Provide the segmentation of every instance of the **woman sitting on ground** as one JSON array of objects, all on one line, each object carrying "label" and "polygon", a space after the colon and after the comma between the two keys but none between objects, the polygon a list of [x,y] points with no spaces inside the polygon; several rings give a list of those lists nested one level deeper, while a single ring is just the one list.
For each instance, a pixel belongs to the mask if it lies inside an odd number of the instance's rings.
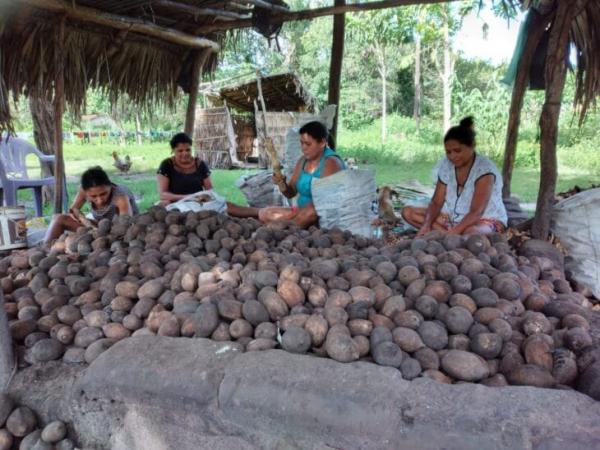
[{"label": "woman sitting on ground", "polygon": [[301,147],[304,156],[300,158],[288,183],[284,176],[273,175],[274,182],[278,185],[281,192],[288,198],[292,198],[298,195],[297,206],[289,208],[275,207],[262,208],[259,212],[259,218],[262,222],[283,221],[292,221],[301,228],[306,228],[318,222],[318,217],[312,201],[312,193],[311,184],[313,178],[322,178],[333,174],[345,169],[344,163],[337,153],[328,146],[328,130],[321,122],[314,121],[306,124],[299,129]]},{"label": "woman sitting on ground", "polygon": [[410,224],[419,229],[418,235],[423,235],[434,229],[452,234],[485,234],[504,231],[507,221],[507,214],[502,199],[502,178],[494,163],[487,158],[475,152],[475,133],[473,129],[473,117],[466,117],[460,124],[449,129],[444,138],[446,157],[438,163],[438,179],[433,197],[427,208],[409,206],[402,209],[402,217]]},{"label": "woman sitting on ground", "polygon": [[[199,158],[192,155],[192,140],[186,133],[177,133],[170,141],[172,156],[162,161],[157,171],[157,180],[159,196],[159,205],[164,206],[176,202],[192,194],[205,190],[211,190],[213,186],[210,177],[211,172],[206,163]],[[243,207],[227,202],[227,211],[229,215],[236,217],[258,217],[258,208]]]},{"label": "woman sitting on ground", "polygon": [[66,230],[75,231],[84,225],[74,210],[80,210],[86,202],[89,202],[91,211],[91,219],[96,222],[106,218],[110,220],[116,215],[134,215],[139,213],[133,194],[126,186],[113,184],[104,170],[98,166],[88,169],[81,175],[81,186],[72,204],[69,214],[61,214],[54,217],[46,234],[45,243],[50,244]]}]

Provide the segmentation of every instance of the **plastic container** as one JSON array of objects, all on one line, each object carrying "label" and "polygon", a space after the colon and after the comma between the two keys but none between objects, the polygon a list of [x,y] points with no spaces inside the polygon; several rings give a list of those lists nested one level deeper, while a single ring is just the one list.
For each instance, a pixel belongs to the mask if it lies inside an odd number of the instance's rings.
[{"label": "plastic container", "polygon": [[25,210],[25,206],[8,206],[6,207],[0,207],[0,250],[10,250],[20,248],[27,247],[27,231]]}]

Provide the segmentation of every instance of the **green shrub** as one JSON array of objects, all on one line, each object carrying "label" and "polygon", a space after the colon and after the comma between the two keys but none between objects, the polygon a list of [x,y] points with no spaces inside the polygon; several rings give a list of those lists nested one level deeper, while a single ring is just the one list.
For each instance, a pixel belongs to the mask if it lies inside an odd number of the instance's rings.
[{"label": "green shrub", "polygon": [[558,157],[559,164],[562,165],[574,168],[582,168],[600,177],[600,151],[597,137],[596,139],[587,139],[581,140],[573,146],[566,148],[559,148],[557,155]]}]

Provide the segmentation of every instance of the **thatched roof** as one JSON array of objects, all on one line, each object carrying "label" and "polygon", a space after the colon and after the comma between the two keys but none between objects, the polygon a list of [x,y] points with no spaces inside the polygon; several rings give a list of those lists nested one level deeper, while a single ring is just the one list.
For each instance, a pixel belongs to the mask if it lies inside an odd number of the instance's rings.
[{"label": "thatched roof", "polygon": [[[261,86],[266,109],[273,112],[286,111],[313,111],[315,104],[314,98],[304,87],[298,77],[292,73],[285,73],[261,78]],[[217,93],[207,94],[211,101],[217,105],[226,104],[242,111],[254,112],[254,100],[258,101],[258,81],[254,80],[233,86],[222,87]]]},{"label": "thatched roof", "polygon": [[[573,22],[570,34],[570,44],[576,49],[576,88],[574,102],[579,108],[580,116],[582,120],[591,105],[595,104],[595,100],[600,94],[600,0],[569,0],[571,8],[575,8],[578,12]],[[502,5],[505,9],[520,7],[526,10],[533,8],[542,15],[552,19],[557,9],[558,0],[495,0],[495,2]]]},{"label": "thatched roof", "polygon": [[[225,38],[228,25],[240,20],[251,19],[259,12],[270,4],[281,5],[282,1],[152,0],[14,0],[0,2],[0,129],[10,123],[8,91],[16,97],[36,92],[50,99],[53,89],[56,43],[61,19],[65,19],[64,54],[61,63],[64,67],[66,101],[75,113],[81,112],[88,87],[97,87],[106,91],[112,100],[124,93],[131,101],[141,105],[160,104],[173,105],[179,85],[185,91],[189,90],[193,61],[200,54],[202,58],[202,72],[211,72],[216,66],[218,51]],[[219,24],[219,30],[207,33],[202,31]]]}]

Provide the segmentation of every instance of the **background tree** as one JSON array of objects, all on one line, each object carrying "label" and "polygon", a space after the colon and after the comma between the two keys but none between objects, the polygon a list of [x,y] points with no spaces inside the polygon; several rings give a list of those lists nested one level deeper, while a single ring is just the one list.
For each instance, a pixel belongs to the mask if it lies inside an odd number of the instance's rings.
[{"label": "background tree", "polygon": [[381,142],[385,143],[387,134],[388,88],[388,78],[391,71],[407,53],[407,45],[412,39],[412,29],[414,24],[410,8],[391,8],[377,11],[372,11],[350,15],[348,19],[348,31],[355,43],[364,48],[363,57],[366,64],[374,64],[380,79],[381,91]]}]

